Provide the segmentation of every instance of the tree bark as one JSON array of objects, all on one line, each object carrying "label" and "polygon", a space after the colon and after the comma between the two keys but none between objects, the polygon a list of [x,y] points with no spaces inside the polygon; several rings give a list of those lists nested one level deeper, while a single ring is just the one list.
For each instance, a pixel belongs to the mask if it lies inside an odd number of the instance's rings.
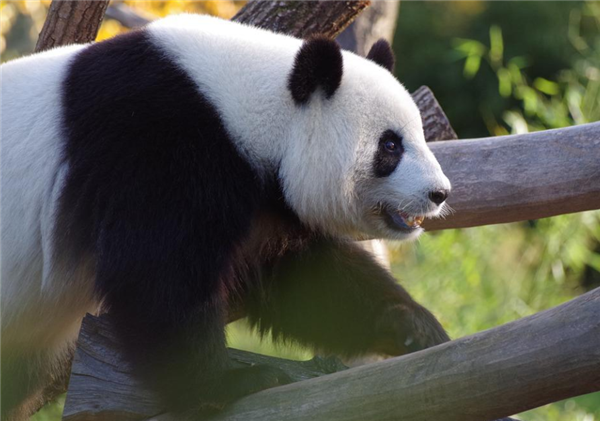
[{"label": "tree bark", "polygon": [[549,130],[519,135],[444,142],[435,142],[429,145],[454,187],[447,203],[456,211],[445,219],[427,220],[424,226],[430,230],[469,227],[537,219],[558,215],[595,209],[600,209],[600,122],[553,130]]},{"label": "tree bark", "polygon": [[334,39],[341,32],[355,19],[357,15],[371,3],[369,0],[353,1],[282,1],[278,2],[270,1],[250,1],[234,16],[232,20],[242,23],[258,26],[276,32],[288,34],[301,38],[316,34],[321,34]]},{"label": "tree bark", "polygon": [[[384,420],[421,421],[486,421],[531,409],[552,402],[600,390],[600,288],[557,307],[514,322],[409,355],[351,369],[347,369],[334,359],[316,359],[306,362],[296,362],[231,350],[231,356],[239,365],[270,363],[287,372],[296,383],[251,395],[233,404],[213,421],[279,421]],[[153,396],[139,387],[129,376],[128,368],[116,350],[116,341],[104,319],[87,316],[82,327],[63,419],[69,421],[137,420],[155,416],[161,413]],[[160,420],[171,419],[164,414]]]},{"label": "tree bark", "polygon": [[45,50],[60,46],[77,43],[87,43],[95,40],[109,2],[109,0],[53,0],[50,6],[47,17],[41,32],[36,45],[36,52]]},{"label": "tree bark", "polygon": [[426,86],[422,86],[411,95],[417,105],[420,111],[424,129],[425,138],[427,142],[447,140],[455,140],[459,138],[451,125],[446,115],[431,90]]}]

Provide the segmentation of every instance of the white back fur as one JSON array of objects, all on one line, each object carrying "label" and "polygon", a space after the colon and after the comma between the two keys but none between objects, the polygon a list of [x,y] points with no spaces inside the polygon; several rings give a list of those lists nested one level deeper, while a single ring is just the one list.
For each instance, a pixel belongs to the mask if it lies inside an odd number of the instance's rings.
[{"label": "white back fur", "polygon": [[57,269],[58,263],[54,255],[52,237],[59,194],[67,169],[61,162],[61,135],[59,130],[61,103],[61,85],[69,60],[85,46],[71,46],[53,50],[17,60],[2,65],[1,126],[1,181],[0,185],[1,205],[0,225],[1,235],[1,293],[2,343],[17,346],[34,340],[34,347],[64,346],[64,337],[77,335],[79,320],[86,312],[94,309],[91,299],[89,279],[67,277]]}]

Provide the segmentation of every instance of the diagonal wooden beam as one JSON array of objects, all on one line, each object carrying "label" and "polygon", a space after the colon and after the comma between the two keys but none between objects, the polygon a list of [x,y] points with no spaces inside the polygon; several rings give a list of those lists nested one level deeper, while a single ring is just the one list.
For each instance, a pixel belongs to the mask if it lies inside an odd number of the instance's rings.
[{"label": "diagonal wooden beam", "polygon": [[[333,360],[290,361],[232,350],[230,355],[237,364],[270,364],[287,372],[296,383],[257,393],[234,403],[212,421],[328,421],[332,420],[379,421],[489,421],[560,400],[600,390],[600,287],[558,307],[482,332],[412,354],[347,370]],[[87,316],[80,334],[64,416],[65,421],[107,421],[117,419],[140,420],[160,414],[156,399],[133,381],[128,368],[120,359],[116,339],[104,319]],[[168,415],[162,414],[155,420],[172,420]]]}]

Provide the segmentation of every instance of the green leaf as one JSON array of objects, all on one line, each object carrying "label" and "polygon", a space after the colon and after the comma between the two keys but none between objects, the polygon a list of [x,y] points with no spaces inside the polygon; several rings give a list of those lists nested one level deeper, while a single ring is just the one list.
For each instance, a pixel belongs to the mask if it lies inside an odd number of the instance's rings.
[{"label": "green leaf", "polygon": [[481,56],[475,55],[471,55],[466,58],[464,68],[464,72],[465,77],[470,79],[474,77],[477,73],[480,67],[481,61]]},{"label": "green leaf", "polygon": [[504,50],[503,45],[503,41],[502,32],[500,27],[496,25],[492,25],[490,28],[490,58],[493,64],[497,65],[501,65],[503,57],[503,52]]},{"label": "green leaf", "polygon": [[555,82],[546,79],[541,77],[539,77],[534,80],[533,84],[535,88],[541,92],[551,96],[556,95],[560,92],[560,86]]},{"label": "green leaf", "polygon": [[510,96],[512,92],[511,74],[509,70],[503,67],[497,71],[497,75],[499,83],[499,92],[501,96],[506,98]]}]

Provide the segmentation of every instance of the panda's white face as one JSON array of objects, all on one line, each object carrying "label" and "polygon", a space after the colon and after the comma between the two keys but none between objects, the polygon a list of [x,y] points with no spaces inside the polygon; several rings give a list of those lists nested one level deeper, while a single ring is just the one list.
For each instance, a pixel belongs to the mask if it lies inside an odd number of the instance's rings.
[{"label": "panda's white face", "polygon": [[343,234],[358,238],[385,238],[403,240],[416,238],[422,231],[420,224],[424,218],[438,216],[444,212],[446,197],[450,189],[450,183],[425,141],[419,110],[408,93],[389,71],[373,62],[349,53],[343,53],[343,75],[334,94],[327,96],[327,89],[316,89],[307,101],[299,107],[297,117],[290,128],[292,135],[280,169],[286,199],[305,223],[337,235]]}]

